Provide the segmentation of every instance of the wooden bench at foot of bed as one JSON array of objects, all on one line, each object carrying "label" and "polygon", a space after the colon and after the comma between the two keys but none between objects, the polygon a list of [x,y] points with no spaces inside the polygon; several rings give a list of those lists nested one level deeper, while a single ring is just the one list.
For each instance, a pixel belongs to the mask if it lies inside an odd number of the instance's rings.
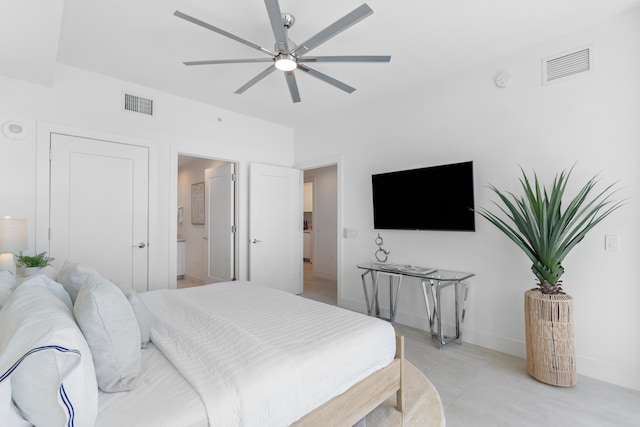
[{"label": "wooden bench at foot of bed", "polygon": [[390,364],[357,383],[349,389],[306,415],[291,426],[298,427],[309,427],[352,426],[383,402],[394,393],[396,393],[396,410],[403,412],[402,380],[404,360],[404,336],[396,334],[396,353],[395,358]]}]

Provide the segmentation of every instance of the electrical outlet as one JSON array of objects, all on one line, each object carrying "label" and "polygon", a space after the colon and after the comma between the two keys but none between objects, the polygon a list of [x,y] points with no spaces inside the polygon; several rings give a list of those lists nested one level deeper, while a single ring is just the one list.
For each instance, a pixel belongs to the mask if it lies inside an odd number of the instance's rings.
[{"label": "electrical outlet", "polygon": [[611,251],[616,252],[620,250],[620,242],[619,235],[615,234],[610,234],[612,235],[605,235],[605,250],[607,251]]}]

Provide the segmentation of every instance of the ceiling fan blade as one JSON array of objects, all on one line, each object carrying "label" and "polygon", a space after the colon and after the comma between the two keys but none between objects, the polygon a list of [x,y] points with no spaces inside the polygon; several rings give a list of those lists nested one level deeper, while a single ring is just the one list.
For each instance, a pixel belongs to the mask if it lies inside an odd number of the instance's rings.
[{"label": "ceiling fan blade", "polygon": [[373,10],[365,3],[327,27],[300,45],[293,49],[291,53],[299,57],[307,53],[321,44],[365,18],[372,14]]},{"label": "ceiling fan blade", "polygon": [[297,103],[301,101],[295,76],[293,71],[288,71],[286,72],[285,73],[285,77],[291,96],[293,103]]},{"label": "ceiling fan blade", "polygon": [[287,36],[284,26],[282,15],[278,0],[265,0],[265,2],[271,25],[275,38],[278,51],[277,53],[288,53],[289,51]]},{"label": "ceiling fan blade", "polygon": [[297,68],[317,78],[338,88],[348,93],[351,93],[356,90],[356,89],[327,75],[299,63]]},{"label": "ceiling fan blade", "polygon": [[261,72],[238,89],[234,92],[237,94],[241,94],[261,80],[276,70],[275,65],[271,65],[271,66]]},{"label": "ceiling fan blade", "polygon": [[193,23],[202,27],[210,30],[257,50],[270,55],[275,56],[275,53],[269,50],[228,32],[205,22],[176,10],[173,15],[180,18]]},{"label": "ceiling fan blade", "polygon": [[306,57],[298,58],[298,62],[390,62],[391,56],[320,56],[316,57]]},{"label": "ceiling fan blade", "polygon": [[238,59],[216,60],[190,61],[184,62],[182,63],[187,66],[202,65],[225,64],[253,63],[272,62],[275,60],[272,58],[252,58],[250,59]]}]

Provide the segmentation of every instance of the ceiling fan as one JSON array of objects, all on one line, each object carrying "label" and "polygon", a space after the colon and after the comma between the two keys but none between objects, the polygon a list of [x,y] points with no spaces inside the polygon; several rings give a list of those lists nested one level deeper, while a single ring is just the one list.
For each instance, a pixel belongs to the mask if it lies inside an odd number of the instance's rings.
[{"label": "ceiling fan", "polygon": [[356,89],[310,67],[306,64],[317,62],[389,62],[391,56],[305,56],[310,51],[338,34],[372,14],[373,10],[365,3],[316,34],[301,44],[297,45],[288,38],[288,30],[293,26],[295,19],[293,15],[281,12],[278,0],[264,0],[275,39],[275,45],[272,51],[205,22],[176,10],[174,15],[262,52],[269,56],[262,58],[210,60],[183,62],[188,66],[224,64],[269,62],[273,63],[234,92],[240,95],[277,69],[283,71],[293,103],[301,102],[294,70],[300,70],[348,93],[352,93]]}]

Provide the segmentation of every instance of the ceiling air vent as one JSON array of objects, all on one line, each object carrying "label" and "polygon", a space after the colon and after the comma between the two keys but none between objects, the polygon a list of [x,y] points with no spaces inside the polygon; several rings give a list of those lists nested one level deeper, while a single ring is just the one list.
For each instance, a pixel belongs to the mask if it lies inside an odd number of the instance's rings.
[{"label": "ceiling air vent", "polygon": [[124,93],[124,110],[143,114],[153,116],[153,107],[154,101],[150,99],[126,93]]},{"label": "ceiling air vent", "polygon": [[562,79],[592,71],[593,67],[593,47],[589,46],[576,49],[571,51],[545,58],[542,62],[542,71],[543,77],[542,82],[544,85],[555,82]]}]

